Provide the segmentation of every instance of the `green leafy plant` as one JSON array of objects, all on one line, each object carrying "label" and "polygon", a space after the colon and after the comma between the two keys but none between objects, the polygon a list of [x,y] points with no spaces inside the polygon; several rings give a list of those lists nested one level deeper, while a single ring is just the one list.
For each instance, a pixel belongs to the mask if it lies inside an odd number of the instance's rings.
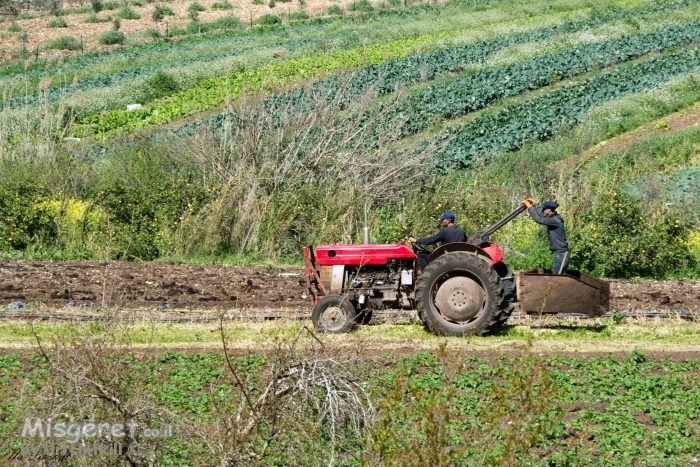
[{"label": "green leafy plant", "polygon": [[13,20],[11,24],[8,28],[8,31],[11,32],[21,32],[23,29],[14,21]]}]

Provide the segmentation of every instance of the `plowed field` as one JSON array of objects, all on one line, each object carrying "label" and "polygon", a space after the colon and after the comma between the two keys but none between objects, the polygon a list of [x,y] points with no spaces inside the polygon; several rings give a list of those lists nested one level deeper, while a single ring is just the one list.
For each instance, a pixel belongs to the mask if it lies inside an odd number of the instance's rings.
[{"label": "plowed field", "polygon": [[[138,309],[270,309],[302,310],[310,308],[302,268],[252,267],[244,268],[215,265],[202,266],[187,264],[104,262],[3,261],[0,265],[0,310],[12,302],[21,301],[25,304],[38,302],[49,308],[90,308],[99,306]],[[613,280],[611,309],[621,311],[666,311],[677,310],[700,311],[700,281],[647,281]]]}]

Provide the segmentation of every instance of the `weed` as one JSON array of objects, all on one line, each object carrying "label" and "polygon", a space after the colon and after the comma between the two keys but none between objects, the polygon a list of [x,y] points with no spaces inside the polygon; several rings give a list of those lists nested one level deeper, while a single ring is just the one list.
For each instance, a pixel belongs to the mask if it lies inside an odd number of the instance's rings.
[{"label": "weed", "polygon": [[68,28],[68,24],[65,19],[58,17],[54,17],[48,22],[47,27],[50,28]]},{"label": "weed", "polygon": [[123,44],[126,38],[124,34],[120,31],[115,30],[111,30],[103,33],[99,36],[99,40],[100,44],[105,45],[110,45]]},{"label": "weed", "polygon": [[233,9],[233,5],[227,0],[222,1],[224,2],[214,2],[211,7],[212,10],[229,10]]},{"label": "weed", "polygon": [[281,19],[277,16],[272,14],[265,14],[260,17],[254,21],[255,24],[262,25],[272,25],[279,24],[281,23]]},{"label": "weed", "polygon": [[290,14],[290,20],[296,21],[301,20],[305,20],[309,18],[309,15],[304,11],[297,11]]},{"label": "weed", "polygon": [[128,20],[133,20],[140,19],[141,15],[139,14],[129,6],[123,6],[118,12],[116,16],[121,19]]},{"label": "weed", "polygon": [[340,16],[344,14],[344,10],[338,5],[332,5],[326,9],[328,15],[338,15]]},{"label": "weed", "polygon": [[45,48],[51,50],[51,49],[64,50],[79,50],[81,47],[80,41],[73,36],[63,35],[65,36],[60,36],[48,42]]}]

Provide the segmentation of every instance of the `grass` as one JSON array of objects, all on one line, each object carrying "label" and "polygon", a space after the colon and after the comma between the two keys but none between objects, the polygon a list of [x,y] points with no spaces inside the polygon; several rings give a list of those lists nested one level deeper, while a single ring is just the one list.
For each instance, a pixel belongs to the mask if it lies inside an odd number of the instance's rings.
[{"label": "grass", "polygon": [[[508,325],[492,335],[460,338],[435,336],[426,332],[422,326],[414,320],[396,322],[392,324],[376,324],[358,327],[352,333],[339,335],[324,335],[321,340],[346,348],[362,348],[366,350],[404,351],[408,349],[433,349],[442,344],[456,350],[519,352],[527,348],[535,352],[618,352],[634,347],[647,351],[685,351],[700,349],[700,322],[653,318],[629,318],[621,324],[616,324],[610,319],[594,319],[529,318],[518,320],[512,318]],[[197,348],[220,349],[221,341],[217,322],[205,323],[152,323],[148,321],[136,321],[130,329],[129,335],[132,343],[141,346]],[[228,322],[225,328],[234,348],[239,350],[268,348],[275,339],[293,338],[301,325],[313,326],[306,320],[283,320]],[[36,344],[31,327],[26,321],[5,321],[0,321],[0,348],[32,347]],[[101,324],[70,323],[58,321],[53,323],[36,322],[33,327],[42,340],[47,340],[56,333],[89,329],[99,329]],[[156,319],[162,316],[179,316],[174,312],[154,314]]]},{"label": "grass", "polygon": [[[261,323],[226,327],[233,346],[229,368],[219,348],[188,349],[125,347],[120,344],[150,335],[150,328],[137,325],[127,337],[118,330],[99,346],[85,346],[85,339],[100,339],[101,323],[70,330],[44,323],[38,329],[46,338],[51,331],[73,343],[74,347],[44,347],[55,366],[80,378],[70,360],[88,353],[102,389],[117,397],[94,399],[89,375],[83,384],[52,377],[44,358],[30,349],[0,354],[0,407],[5,415],[0,421],[0,436],[13,440],[24,416],[50,416],[52,407],[62,407],[55,419],[88,411],[94,420],[108,420],[115,403],[138,401],[139,411],[155,410],[139,423],[173,425],[173,436],[153,446],[143,441],[140,452],[158,452],[181,465],[220,466],[220,459],[202,445],[222,436],[216,425],[235,418],[237,407],[256,400],[270,381],[282,385],[286,381],[272,372],[276,366],[289,364],[293,369],[310,362],[330,382],[348,375],[365,397],[349,407],[364,411],[360,429],[342,417],[317,419],[319,408],[311,390],[301,399],[270,401],[271,412],[259,411],[255,418],[264,422],[273,417],[275,427],[285,426],[261,452],[255,449],[271,437],[266,425],[243,443],[226,431],[227,446],[252,454],[264,465],[328,465],[331,458],[334,465],[382,465],[423,466],[426,459],[439,459],[446,465],[576,465],[618,467],[633,465],[689,465],[700,447],[697,437],[700,359],[688,355],[654,354],[635,341],[621,341],[614,356],[607,347],[597,354],[542,355],[540,337],[527,336],[520,347],[478,348],[478,342],[489,338],[457,339],[425,339],[423,348],[405,336],[401,341],[377,342],[353,334],[353,346],[344,346],[343,336],[322,336],[324,349],[306,333],[293,345],[299,323]],[[189,337],[217,334],[215,328],[190,328]],[[3,457],[18,442],[0,447]],[[234,347],[240,342],[255,344],[256,348]],[[326,358],[337,364],[329,371]],[[168,331],[174,339],[178,331]]]}]

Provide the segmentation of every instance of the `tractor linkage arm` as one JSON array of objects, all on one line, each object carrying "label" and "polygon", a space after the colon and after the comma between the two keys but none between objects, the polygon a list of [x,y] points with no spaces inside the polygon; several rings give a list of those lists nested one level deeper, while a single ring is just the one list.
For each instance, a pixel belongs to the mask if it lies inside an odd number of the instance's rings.
[{"label": "tractor linkage arm", "polygon": [[511,221],[521,213],[525,211],[528,208],[524,204],[520,204],[520,206],[486,229],[468,238],[466,242],[478,246],[489,242],[489,236],[491,235]]}]

